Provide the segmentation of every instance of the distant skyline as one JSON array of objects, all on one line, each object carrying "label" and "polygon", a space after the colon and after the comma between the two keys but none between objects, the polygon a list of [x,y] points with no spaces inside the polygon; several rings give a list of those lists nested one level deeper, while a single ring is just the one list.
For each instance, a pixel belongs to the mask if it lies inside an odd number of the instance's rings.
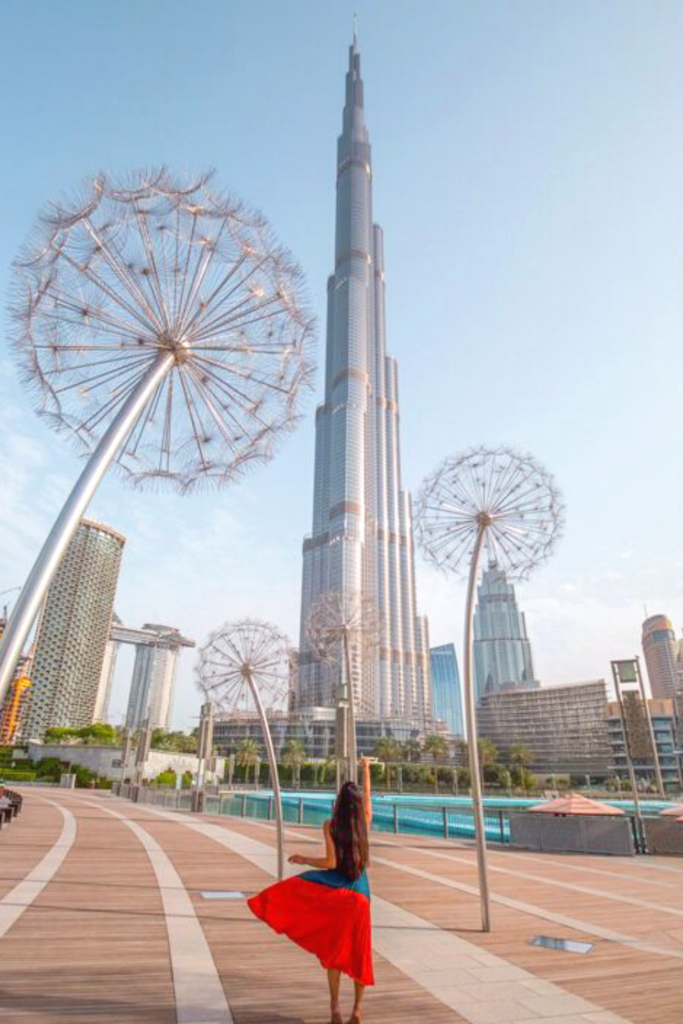
[{"label": "distant skyline", "polygon": [[[555,474],[567,505],[567,530],[551,563],[517,591],[533,640],[536,675],[545,684],[609,677],[609,660],[638,654],[644,610],[669,616],[679,637],[683,623],[683,565],[677,509],[683,506],[678,401],[673,385],[683,370],[683,65],[683,7],[677,0],[528,3],[433,0],[430,5],[263,0],[255,17],[253,3],[206,0],[192,12],[178,0],[157,4],[28,1],[0,9],[0,32],[5,43],[0,82],[8,102],[2,124],[0,289],[5,340],[11,262],[46,200],[72,190],[89,173],[165,163],[180,171],[216,166],[218,181],[263,211],[303,267],[319,321],[318,364],[322,368],[326,285],[334,243],[334,149],[353,12],[357,9],[372,138],[377,219],[386,230],[388,336],[400,367],[402,478],[412,492],[443,457],[475,444],[507,443],[533,453]],[[188,498],[131,492],[112,473],[87,513],[127,536],[115,609],[126,625],[169,622],[201,644],[223,620],[250,615],[271,620],[297,639],[300,595],[301,537],[310,527],[314,430],[312,412],[324,384],[320,371],[309,415],[275,461],[233,489]],[[70,446],[35,416],[5,342],[0,347],[0,591],[21,583],[81,465]],[[464,585],[450,582],[417,560],[420,611],[429,616],[432,646],[454,641],[461,652]],[[191,676],[195,652],[182,652],[178,673],[175,726],[196,725],[200,701]],[[122,651],[116,673],[112,721],[124,716],[133,651]]]}]

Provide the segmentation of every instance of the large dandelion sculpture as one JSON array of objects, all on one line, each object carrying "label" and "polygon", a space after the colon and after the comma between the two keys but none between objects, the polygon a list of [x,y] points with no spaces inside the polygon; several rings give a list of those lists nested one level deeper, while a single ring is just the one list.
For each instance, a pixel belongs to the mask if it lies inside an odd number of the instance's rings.
[{"label": "large dandelion sculpture", "polygon": [[314,327],[305,304],[301,271],[273,237],[265,219],[225,194],[211,191],[209,174],[185,184],[163,170],[137,174],[122,183],[101,174],[88,182],[78,200],[52,204],[40,215],[34,235],[15,265],[14,346],[25,377],[38,400],[39,410],[55,427],[69,433],[90,456],[31,573],[0,646],[0,701],[51,577],[102,476],[113,460],[134,485],[170,484],[184,493],[201,484],[225,485],[273,455],[277,440],[296,424],[301,394],[311,378],[310,345]]},{"label": "large dandelion sculpture", "polygon": [[278,878],[282,879],[284,868],[284,843],[281,796],[276,757],[268,720],[268,711],[286,710],[290,679],[291,651],[288,639],[275,627],[266,623],[248,619],[225,624],[212,634],[207,643],[200,651],[196,671],[198,686],[209,701],[234,715],[258,713],[269,760],[271,781],[273,786],[277,831],[278,865]]},{"label": "large dandelion sculpture", "polygon": [[[357,780],[357,746],[355,710],[360,704],[361,693],[360,676],[365,660],[381,642],[383,627],[381,616],[374,602],[358,593],[330,591],[320,595],[312,606],[306,626],[307,638],[314,656],[327,663],[339,665],[340,677],[336,729],[338,758],[346,760],[348,777],[352,782]],[[358,670],[354,672],[354,664]]]},{"label": "large dandelion sculpture", "polygon": [[491,931],[485,836],[472,677],[472,634],[474,598],[482,550],[486,544],[490,562],[495,562],[510,579],[526,579],[535,567],[549,557],[560,534],[563,521],[563,503],[550,474],[533,457],[520,455],[508,448],[489,449],[478,448],[447,460],[424,483],[417,504],[416,519],[420,546],[428,559],[446,572],[468,577],[464,646],[464,682],[469,758],[476,834],[483,930]]}]

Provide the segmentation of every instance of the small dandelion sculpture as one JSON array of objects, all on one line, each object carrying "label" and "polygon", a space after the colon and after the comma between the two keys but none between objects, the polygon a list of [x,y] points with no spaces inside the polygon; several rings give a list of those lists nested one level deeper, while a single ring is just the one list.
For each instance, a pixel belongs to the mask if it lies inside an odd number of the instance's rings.
[{"label": "small dandelion sculpture", "polygon": [[281,797],[276,757],[268,720],[268,711],[284,711],[287,706],[290,677],[291,654],[289,640],[275,627],[266,623],[247,619],[226,624],[211,634],[207,643],[200,651],[196,669],[197,683],[207,700],[235,716],[257,713],[261,723],[269,761],[271,780],[273,787],[277,829],[278,861],[278,877],[282,879],[284,868],[284,844]]},{"label": "small dandelion sculpture", "polygon": [[185,493],[200,485],[224,485],[237,479],[246,469],[272,458],[278,440],[297,423],[301,395],[310,383],[313,322],[306,308],[301,271],[274,239],[265,219],[235,200],[210,188],[210,174],[184,183],[163,169],[118,182],[102,174],[87,182],[79,199],[51,204],[39,218],[35,234],[15,264],[13,316],[15,327],[14,346],[25,378],[37,399],[40,413],[57,428],[70,434],[90,457],[31,573],[0,646],[0,701],[46,589],[81,515],[111,462],[115,462],[134,485],[168,484]]},{"label": "small dandelion sculpture", "polygon": [[550,474],[530,456],[522,456],[508,448],[477,448],[459,456],[447,459],[424,483],[417,502],[416,519],[419,543],[427,559],[446,572],[469,577],[465,618],[464,683],[469,757],[477,846],[483,930],[491,930],[484,824],[472,676],[472,634],[474,598],[482,549],[486,544],[490,562],[495,562],[510,579],[523,580],[550,555],[561,531],[564,512],[562,500]]},{"label": "small dandelion sculpture", "polygon": [[[306,628],[307,638],[314,656],[327,663],[339,665],[341,679],[338,701],[337,732],[337,756],[348,761],[348,777],[355,782],[357,777],[357,744],[355,720],[355,708],[361,704],[361,691],[359,673],[366,658],[380,644],[383,631],[382,619],[374,602],[358,593],[330,591],[320,595],[312,606]],[[353,672],[354,665],[358,666],[359,671]]]}]

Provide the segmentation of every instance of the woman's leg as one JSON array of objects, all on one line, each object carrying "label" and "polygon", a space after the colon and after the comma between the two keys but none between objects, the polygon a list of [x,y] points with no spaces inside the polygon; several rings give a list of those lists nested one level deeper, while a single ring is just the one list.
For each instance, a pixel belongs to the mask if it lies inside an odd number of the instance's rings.
[{"label": "woman's leg", "polygon": [[331,1010],[332,1020],[337,1024],[337,1020],[341,1022],[341,1017],[339,1007],[339,996],[341,971],[337,969],[330,969],[327,972],[330,995]]},{"label": "woman's leg", "polygon": [[354,980],[355,997],[352,1015],[352,1021],[356,1017],[360,1022],[360,1018],[362,1003],[365,987],[364,985]]}]

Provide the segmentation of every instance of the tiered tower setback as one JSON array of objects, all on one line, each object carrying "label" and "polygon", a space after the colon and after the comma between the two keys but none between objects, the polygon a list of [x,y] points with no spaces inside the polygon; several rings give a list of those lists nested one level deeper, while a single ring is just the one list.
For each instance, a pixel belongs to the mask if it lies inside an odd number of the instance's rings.
[{"label": "tiered tower setback", "polygon": [[328,298],[325,400],[316,413],[315,473],[312,535],[304,540],[300,654],[297,694],[299,708],[334,704],[339,670],[320,663],[310,652],[305,630],[312,605],[320,594],[331,590],[372,599],[384,619],[384,641],[359,670],[360,658],[354,660],[352,688],[358,715],[425,720],[430,716],[430,674],[427,620],[417,616],[411,498],[401,486],[397,365],[385,352],[385,278],[382,228],[373,223],[371,146],[365,121],[364,90],[356,38],[350,48],[342,132],[338,139],[335,268],[328,280]]}]

